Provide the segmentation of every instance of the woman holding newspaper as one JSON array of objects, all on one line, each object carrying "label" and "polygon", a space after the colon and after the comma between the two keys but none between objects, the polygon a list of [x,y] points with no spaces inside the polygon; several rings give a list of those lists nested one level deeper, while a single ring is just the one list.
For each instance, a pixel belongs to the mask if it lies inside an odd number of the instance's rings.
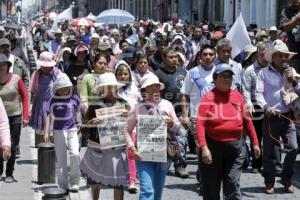
[{"label": "woman holding newspaper", "polygon": [[82,172],[88,176],[88,182],[92,188],[92,194],[93,200],[98,200],[100,191],[100,185],[110,186],[110,187],[114,188],[114,200],[122,200],[124,196],[124,189],[127,185],[129,172],[128,171],[128,165],[126,151],[126,141],[123,135],[123,130],[127,120],[129,106],[127,105],[126,101],[117,95],[118,88],[122,87],[123,84],[118,83],[114,74],[112,73],[104,73],[99,76],[95,84],[94,93],[98,95],[93,105],[90,105],[87,112],[88,121],[86,126],[92,130],[88,142],[88,147],[80,165]]},{"label": "woman holding newspaper", "polygon": [[[160,200],[162,197],[163,188],[165,183],[165,179],[168,169],[166,145],[166,140],[167,134],[176,133],[180,127],[180,123],[176,116],[173,106],[169,101],[160,98],[160,90],[164,88],[164,85],[160,83],[158,78],[153,74],[146,74],[141,80],[141,91],[143,99],[140,103],[136,105],[132,112],[130,112],[127,123],[127,129],[125,129],[125,133],[128,146],[135,156],[138,173],[140,181],[140,189],[139,200]],[[135,127],[137,127],[137,143],[133,143],[132,138],[127,136],[132,134]]]}]

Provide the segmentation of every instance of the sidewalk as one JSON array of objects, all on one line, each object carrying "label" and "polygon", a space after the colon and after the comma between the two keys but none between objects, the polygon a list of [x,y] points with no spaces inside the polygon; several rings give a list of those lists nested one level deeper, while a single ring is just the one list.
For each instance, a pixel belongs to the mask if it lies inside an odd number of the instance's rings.
[{"label": "sidewalk", "polygon": [[[11,200],[28,200],[33,199],[34,193],[32,189],[32,175],[37,165],[37,161],[36,160],[32,158],[32,148],[29,148],[31,139],[30,135],[30,130],[29,128],[25,128],[22,132],[21,137],[21,141],[20,145],[21,151],[21,158],[17,159],[15,166],[15,170],[14,177],[18,182],[17,182],[10,184],[4,183],[2,180],[0,183],[0,199]],[[5,175],[5,171],[3,175],[4,177]]]}]

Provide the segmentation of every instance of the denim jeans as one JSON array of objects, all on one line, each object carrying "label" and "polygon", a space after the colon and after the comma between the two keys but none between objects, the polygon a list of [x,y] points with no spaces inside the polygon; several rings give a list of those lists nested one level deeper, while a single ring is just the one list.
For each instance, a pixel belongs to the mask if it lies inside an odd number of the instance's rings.
[{"label": "denim jeans", "polygon": [[264,167],[263,174],[266,185],[274,185],[275,181],[275,169],[274,165],[276,162],[274,149],[279,145],[277,141],[281,138],[285,145],[284,146],[286,150],[286,156],[284,160],[282,174],[282,181],[291,181],[293,174],[293,169],[297,154],[298,145],[297,144],[296,131],[294,123],[293,123],[286,119],[282,117],[281,118],[277,117],[273,117],[269,118],[266,116],[263,123],[263,169]]},{"label": "denim jeans", "polygon": [[140,161],[136,161],[136,164],[139,177],[140,181],[140,189],[139,200],[161,200],[162,196],[163,189],[165,182],[166,175],[168,171],[168,163],[154,162]]},{"label": "denim jeans", "polygon": [[187,131],[182,125],[179,130],[175,135],[176,140],[180,148],[180,155],[177,160],[174,161],[174,167],[179,167],[181,166],[185,168],[187,166],[186,161],[186,151],[188,143],[187,138]]}]

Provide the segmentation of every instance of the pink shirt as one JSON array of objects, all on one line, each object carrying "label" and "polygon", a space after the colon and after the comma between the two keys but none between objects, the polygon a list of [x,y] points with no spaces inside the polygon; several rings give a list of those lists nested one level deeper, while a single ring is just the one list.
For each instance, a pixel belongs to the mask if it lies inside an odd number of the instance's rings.
[{"label": "pink shirt", "polygon": [[0,147],[6,146],[10,146],[11,144],[10,138],[10,134],[9,123],[5,108],[1,99],[0,97]]},{"label": "pink shirt", "polygon": [[[129,114],[127,124],[127,128],[124,129],[124,135],[126,139],[128,148],[135,146],[135,145],[131,137],[133,131],[137,124],[137,121],[138,115],[149,115],[148,111],[144,105],[142,104],[144,103],[137,103],[135,107]],[[167,131],[176,133],[179,129],[180,127],[180,123],[175,113],[172,103],[162,98],[159,102],[155,103],[150,103],[150,104],[153,108],[157,108],[159,109],[161,113],[165,113],[174,120],[174,126]]]}]

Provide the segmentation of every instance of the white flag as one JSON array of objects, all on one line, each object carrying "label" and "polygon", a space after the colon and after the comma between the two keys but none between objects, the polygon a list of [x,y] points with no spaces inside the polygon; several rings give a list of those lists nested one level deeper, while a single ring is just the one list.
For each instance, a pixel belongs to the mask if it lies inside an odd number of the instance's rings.
[{"label": "white flag", "polygon": [[74,19],[72,17],[72,9],[73,8],[69,7],[54,18],[53,17],[54,21],[53,24],[50,30],[50,32],[54,32],[59,28],[58,26],[58,22],[62,21],[63,20],[70,20]]},{"label": "white flag", "polygon": [[232,58],[234,58],[242,52],[246,46],[251,44],[251,41],[248,34],[247,29],[242,16],[242,13],[240,13],[240,14],[233,25],[230,29],[226,36],[227,39],[231,41],[232,45]]}]

